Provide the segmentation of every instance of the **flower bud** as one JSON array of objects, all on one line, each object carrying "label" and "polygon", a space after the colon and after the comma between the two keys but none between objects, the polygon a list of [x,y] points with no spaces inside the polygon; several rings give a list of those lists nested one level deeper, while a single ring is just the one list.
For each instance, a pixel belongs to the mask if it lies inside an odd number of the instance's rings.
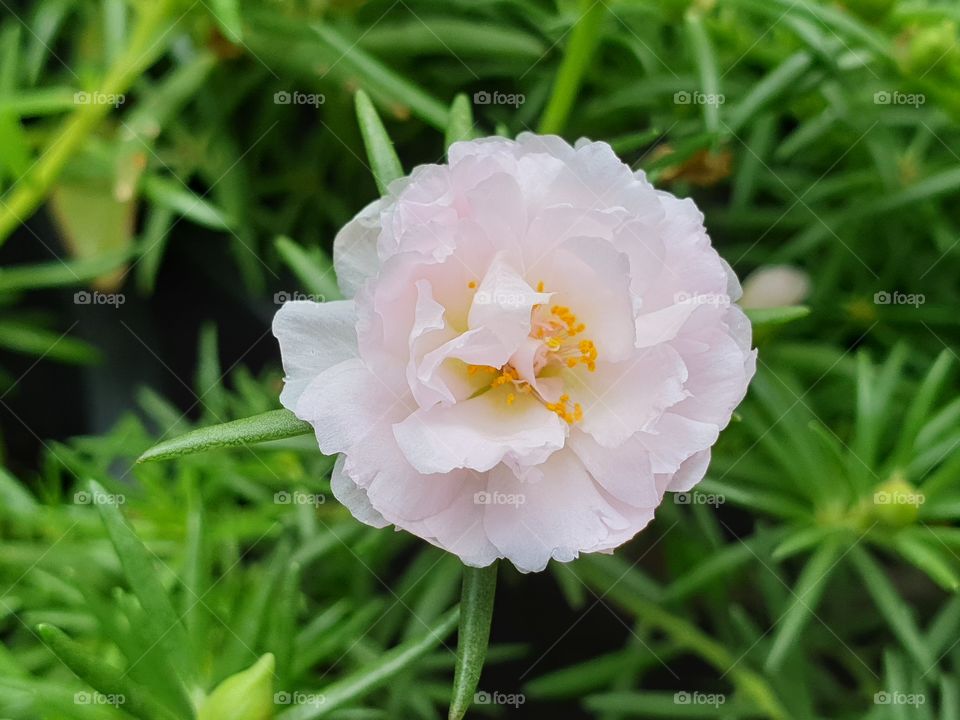
[{"label": "flower bud", "polygon": [[275,666],[274,656],[268,653],[262,657],[251,667],[227,678],[220,683],[203,702],[198,714],[198,720],[270,720],[274,714],[273,689],[273,678]]}]

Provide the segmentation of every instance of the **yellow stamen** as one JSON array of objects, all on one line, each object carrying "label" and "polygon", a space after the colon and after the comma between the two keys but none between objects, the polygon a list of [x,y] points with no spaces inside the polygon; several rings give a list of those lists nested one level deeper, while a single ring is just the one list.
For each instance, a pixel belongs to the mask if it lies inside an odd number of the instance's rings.
[{"label": "yellow stamen", "polygon": [[473,280],[472,280],[468,282],[468,288],[473,289],[477,288],[477,282]]}]

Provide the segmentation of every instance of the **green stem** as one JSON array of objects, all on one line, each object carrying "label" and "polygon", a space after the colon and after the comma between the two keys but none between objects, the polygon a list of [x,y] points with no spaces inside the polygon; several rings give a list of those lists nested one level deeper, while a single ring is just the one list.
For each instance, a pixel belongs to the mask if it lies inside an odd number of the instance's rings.
[{"label": "green stem", "polygon": [[581,0],[582,13],[575,23],[571,32],[571,37],[556,77],[551,96],[540,122],[539,131],[545,134],[560,133],[564,128],[583,80],[587,68],[600,38],[600,28],[606,9],[605,3],[592,0]]},{"label": "green stem", "polygon": [[460,618],[457,655],[451,703],[449,711],[449,720],[462,720],[473,701],[487,652],[496,585],[498,562],[484,568],[464,567],[463,582],[460,606]]},{"label": "green stem", "polygon": [[[0,199],[0,246],[4,243],[11,233],[31,215],[44,200],[65,165],[107,114],[113,106],[107,103],[88,103],[77,106],[28,173],[16,185],[8,198]],[[175,0],[157,0],[146,4],[146,8],[140,16],[127,49],[109,69],[97,91],[105,95],[122,95],[163,49],[163,34],[158,34],[168,17]]]},{"label": "green stem", "polygon": [[584,582],[601,592],[626,611],[663,631],[675,643],[696,653],[722,673],[729,676],[739,690],[754,701],[762,713],[773,720],[787,720],[791,717],[767,682],[759,675],[746,667],[723,646],[715,641],[689,622],[666,611],[656,603],[644,598],[619,581],[621,577],[606,567],[588,558],[575,565],[575,570]]}]

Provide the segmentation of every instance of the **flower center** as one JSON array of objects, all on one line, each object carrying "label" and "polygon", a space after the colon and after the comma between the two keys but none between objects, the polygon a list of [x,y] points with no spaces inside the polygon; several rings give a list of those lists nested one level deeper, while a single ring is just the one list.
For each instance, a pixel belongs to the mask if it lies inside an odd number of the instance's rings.
[{"label": "flower center", "polygon": [[[557,305],[536,305],[532,308],[530,337],[539,342],[532,362],[534,377],[539,379],[547,368],[564,367],[571,370],[582,364],[591,372],[595,372],[598,351],[593,341],[582,337],[587,328],[568,307]],[[537,390],[510,362],[499,368],[479,365],[468,365],[468,372],[471,376],[481,372],[494,374],[489,390],[511,384],[510,392],[506,395],[506,403],[511,406],[515,401],[518,393],[532,394],[549,410],[555,413],[569,424],[579,421],[584,414],[580,403],[571,403],[569,395],[563,393],[556,402],[547,402]],[[544,284],[541,280],[537,286],[537,292],[544,292]]]}]

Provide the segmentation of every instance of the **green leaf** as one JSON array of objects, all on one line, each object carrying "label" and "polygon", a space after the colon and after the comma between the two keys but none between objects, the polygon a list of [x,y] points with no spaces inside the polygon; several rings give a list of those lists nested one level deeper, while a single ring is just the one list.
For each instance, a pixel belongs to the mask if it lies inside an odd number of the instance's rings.
[{"label": "green leaf", "polygon": [[926,645],[909,607],[879,566],[865,549],[858,547],[853,547],[849,554],[852,563],[859,573],[878,610],[907,651],[924,670],[935,666],[936,658]]},{"label": "green leaf", "polygon": [[331,259],[324,253],[318,250],[312,253],[286,236],[278,236],[275,240],[275,245],[282,259],[296,276],[301,285],[307,292],[321,297],[325,300],[334,300],[341,299],[342,295],[336,282]]},{"label": "green leaf", "polygon": [[57,361],[80,364],[95,364],[101,360],[101,354],[97,348],[66,333],[53,332],[21,321],[2,319],[0,323],[0,348]]},{"label": "green leaf", "polygon": [[242,21],[239,0],[210,0],[209,10],[220,28],[228,40],[233,43],[239,43],[242,39]]},{"label": "green leaf", "polygon": [[735,133],[752,118],[756,116],[763,107],[795,87],[800,78],[812,64],[813,58],[808,52],[800,51],[790,56],[753,86],[749,92],[733,107],[728,111],[729,119],[727,124],[730,130]]},{"label": "green leaf", "polygon": [[[30,152],[25,133],[18,116],[11,109],[0,110],[0,147],[4,148],[0,156],[0,171],[5,168],[10,178],[16,181],[26,173],[30,166]],[[18,58],[20,45],[21,29],[19,24],[7,23],[0,37],[0,99],[6,100],[14,94],[18,68]],[[1,180],[4,174],[0,172]]]},{"label": "green leaf", "polygon": [[147,720],[177,720],[177,716],[158,701],[144,688],[133,682],[124,671],[105,662],[101,653],[90,652],[69,638],[57,628],[51,625],[42,624],[37,627],[37,631],[43,641],[64,664],[79,677],[100,693],[117,699],[124,711],[135,717]]},{"label": "green leaf", "polygon": [[133,254],[132,247],[118,251],[101,254],[95,257],[73,260],[61,260],[42,263],[17,265],[0,269],[0,292],[12,292],[21,290],[82,285],[111,272],[123,265]]},{"label": "green leaf", "polygon": [[821,546],[808,562],[801,573],[792,594],[790,607],[779,621],[779,626],[774,637],[770,651],[765,663],[765,669],[771,673],[779,671],[790,650],[794,648],[802,631],[815,611],[826,585],[827,580],[835,565],[840,552],[841,544],[837,541],[829,541]]},{"label": "green leaf", "polygon": [[746,540],[730,543],[712,553],[693,568],[664,589],[662,598],[664,602],[675,602],[688,597],[710,583],[722,578],[729,578],[742,566],[757,558],[758,550],[767,546],[783,533],[778,532],[756,535]]},{"label": "green leaf", "polygon": [[941,545],[935,545],[919,534],[922,530],[913,528],[897,533],[893,539],[893,544],[896,549],[904,558],[927,574],[936,582],[948,591],[955,592],[960,589],[960,585],[955,558],[952,554],[948,555],[945,548]]},{"label": "green leaf", "polygon": [[450,109],[445,136],[445,147],[449,149],[454,142],[468,140],[474,137],[474,121],[471,103],[468,95],[460,93],[455,97]]},{"label": "green leaf", "polygon": [[448,717],[452,720],[460,720],[465,716],[473,701],[487,652],[497,578],[498,562],[494,561],[491,565],[483,568],[464,567],[460,607],[461,611],[457,655],[451,702]]},{"label": "green leaf", "polygon": [[[715,55],[713,48],[703,23],[700,11],[692,9],[685,14],[685,24],[688,41],[698,68],[701,86],[698,90],[707,96],[720,97],[720,84]],[[720,127],[719,110],[719,102],[704,102],[702,106],[705,126],[709,132],[714,134],[718,132]]]},{"label": "green leaf", "polygon": [[454,608],[424,634],[381,655],[378,659],[324,688],[318,695],[323,698],[322,702],[297,705],[277,715],[276,720],[314,720],[328,715],[344,705],[354,702],[385,683],[402,671],[413,666],[415,662],[443,641],[456,625],[460,613],[459,608]]},{"label": "green leaf", "polygon": [[166,589],[161,582],[156,570],[155,559],[124,518],[117,503],[110,500],[110,496],[98,482],[91,480],[89,484],[92,499],[105,498],[95,503],[108,535],[122,566],[125,578],[144,611],[145,631],[155,644],[162,648],[187,685],[195,684],[196,673],[192,660],[192,645],[183,624],[172,606]]},{"label": "green leaf", "polygon": [[142,188],[145,195],[150,201],[161,207],[171,210],[200,225],[213,230],[228,231],[235,225],[235,221],[203,197],[199,196],[180,182],[171,180],[160,176],[148,176],[143,180]]},{"label": "green leaf", "polygon": [[389,184],[404,175],[403,169],[392,142],[369,96],[362,90],[358,90],[355,99],[357,117],[372,172],[381,195],[386,195]]},{"label": "green leaf", "polygon": [[138,458],[137,463],[156,460],[163,460],[222,447],[235,447],[293,437],[309,433],[312,429],[309,423],[299,420],[290,410],[278,409],[243,419],[197,429],[172,439],[159,443],[148,450]]},{"label": "green leaf", "polygon": [[789,306],[774,308],[765,308],[743,309],[753,325],[755,329],[759,327],[782,325],[805,317],[811,313],[809,307],[800,305],[802,306]]},{"label": "green leaf", "polygon": [[590,0],[581,0],[579,4],[579,14],[574,22],[561,64],[557,72],[551,95],[539,125],[539,132],[545,134],[553,134],[562,132],[572,109],[592,57],[599,43],[601,26],[607,10],[606,3]]}]

